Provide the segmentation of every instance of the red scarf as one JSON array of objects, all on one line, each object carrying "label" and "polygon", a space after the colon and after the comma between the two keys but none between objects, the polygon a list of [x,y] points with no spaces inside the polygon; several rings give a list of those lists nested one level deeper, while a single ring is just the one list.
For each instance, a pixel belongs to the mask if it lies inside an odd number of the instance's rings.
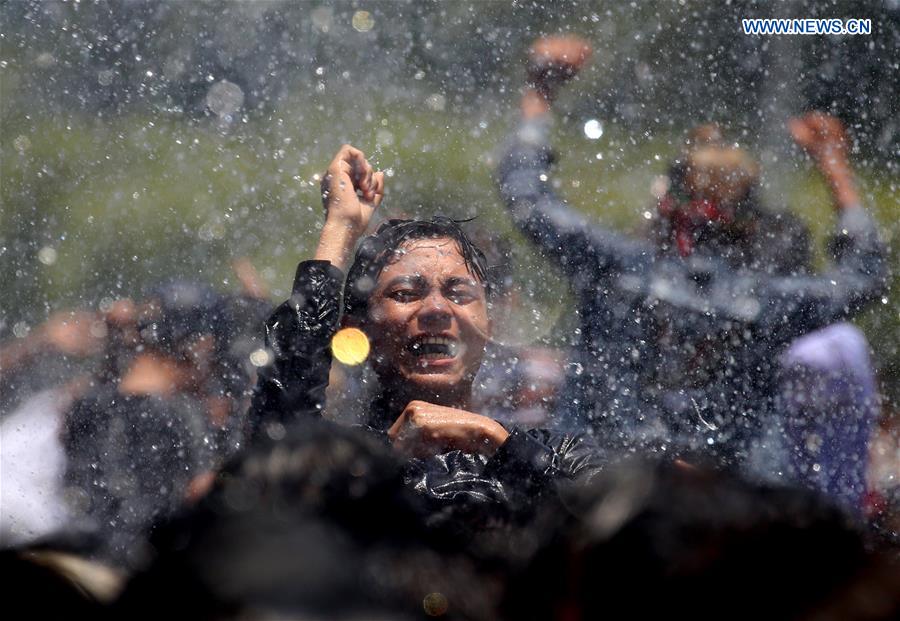
[{"label": "red scarf", "polygon": [[683,201],[678,201],[669,194],[660,199],[658,206],[659,214],[670,222],[672,233],[677,249],[682,257],[686,257],[692,254],[697,234],[700,230],[711,223],[730,224],[735,218],[732,210],[722,208],[715,202],[706,199]]}]

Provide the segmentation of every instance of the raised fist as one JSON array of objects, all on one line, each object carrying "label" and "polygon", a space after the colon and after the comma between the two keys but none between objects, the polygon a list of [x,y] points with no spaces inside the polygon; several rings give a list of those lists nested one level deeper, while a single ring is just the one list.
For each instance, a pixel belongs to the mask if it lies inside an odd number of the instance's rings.
[{"label": "raised fist", "polygon": [[820,167],[828,168],[836,164],[845,164],[848,159],[848,137],[843,123],[836,117],[820,112],[814,111],[799,117],[794,117],[788,121],[788,128],[795,142],[807,151]]},{"label": "raised fist", "polygon": [[363,152],[350,145],[343,145],[325,172],[321,184],[322,199],[326,212],[326,221],[344,224],[357,235],[361,235],[366,229],[373,213],[382,200],[384,193],[384,173],[375,171],[367,161]]},{"label": "raised fist", "polygon": [[549,97],[555,96],[557,90],[562,84],[575,76],[587,62],[593,52],[587,40],[573,35],[558,35],[539,39],[530,47],[528,67],[528,78],[531,85]]}]

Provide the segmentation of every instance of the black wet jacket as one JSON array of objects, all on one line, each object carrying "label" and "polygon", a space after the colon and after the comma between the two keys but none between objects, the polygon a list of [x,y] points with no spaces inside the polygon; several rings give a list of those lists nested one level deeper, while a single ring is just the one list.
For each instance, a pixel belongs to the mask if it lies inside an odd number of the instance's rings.
[{"label": "black wet jacket", "polygon": [[[424,459],[412,459],[407,462],[405,477],[407,483],[423,497],[434,520],[462,521],[469,527],[520,519],[530,514],[535,501],[558,480],[566,480],[598,471],[604,459],[587,436],[557,434],[549,431],[512,429],[508,439],[491,458],[456,450]],[[273,355],[270,363],[260,369],[250,412],[251,437],[281,437],[292,422],[321,415],[325,407],[325,394],[332,360],[330,342],[339,325],[344,273],[326,261],[305,261],[298,265],[291,298],[276,309],[266,324],[266,343]],[[386,411],[380,398],[371,404],[365,428],[386,438],[385,431],[401,413]]]},{"label": "black wet jacket", "polygon": [[562,402],[569,407],[560,416],[571,416],[575,425],[590,424],[612,446],[665,448],[670,441],[740,459],[748,443],[764,426],[771,407],[778,355],[787,343],[798,336],[856,313],[884,290],[887,277],[886,259],[873,223],[861,206],[842,210],[831,246],[835,265],[822,275],[785,275],[769,270],[736,267],[733,261],[702,247],[686,258],[664,253],[652,242],[617,234],[566,205],[553,191],[549,174],[553,158],[545,119],[522,123],[502,160],[498,173],[502,197],[517,226],[567,275],[577,300],[580,331],[572,340],[574,364]]}]

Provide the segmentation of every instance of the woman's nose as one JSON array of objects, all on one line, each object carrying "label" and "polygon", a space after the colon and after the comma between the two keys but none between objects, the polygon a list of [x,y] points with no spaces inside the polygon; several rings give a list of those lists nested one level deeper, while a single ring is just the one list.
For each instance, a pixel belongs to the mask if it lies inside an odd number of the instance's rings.
[{"label": "woman's nose", "polygon": [[423,299],[421,308],[419,312],[419,320],[433,328],[438,324],[448,323],[451,316],[448,300],[443,295],[438,292],[433,292]]}]

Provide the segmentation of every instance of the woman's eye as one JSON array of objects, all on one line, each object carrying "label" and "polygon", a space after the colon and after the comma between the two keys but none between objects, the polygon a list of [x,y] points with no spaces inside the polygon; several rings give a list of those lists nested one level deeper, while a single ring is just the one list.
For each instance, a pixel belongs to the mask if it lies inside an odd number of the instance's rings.
[{"label": "woman's eye", "polygon": [[451,301],[456,304],[464,304],[470,302],[475,299],[475,295],[471,291],[465,290],[453,290],[448,293],[447,298]]},{"label": "woman's eye", "polygon": [[406,302],[411,301],[415,299],[417,294],[415,290],[401,289],[403,290],[398,290],[392,291],[389,295],[390,298],[401,302]]}]

